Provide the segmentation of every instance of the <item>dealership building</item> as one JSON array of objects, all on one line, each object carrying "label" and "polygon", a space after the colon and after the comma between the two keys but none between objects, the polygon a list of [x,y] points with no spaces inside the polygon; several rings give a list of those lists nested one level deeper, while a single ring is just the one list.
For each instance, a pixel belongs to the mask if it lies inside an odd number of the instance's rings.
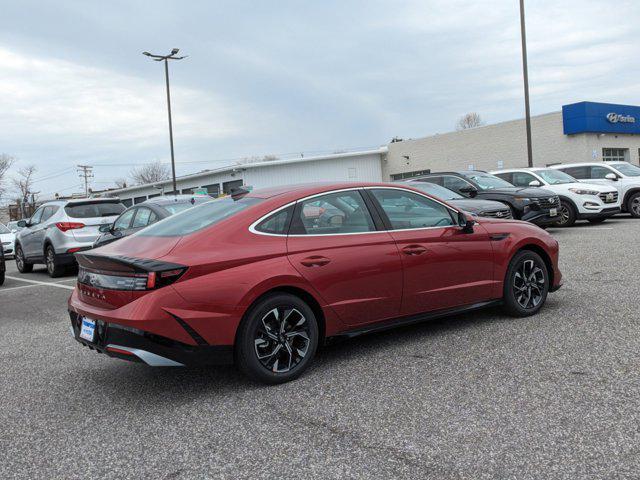
[{"label": "dealership building", "polygon": [[[545,166],[561,163],[623,160],[638,164],[640,152],[640,107],[636,106],[585,102],[563,106],[561,111],[531,117],[533,160],[535,166]],[[428,170],[433,171],[470,169],[489,170],[527,166],[526,132],[524,119],[509,121],[465,130],[396,142],[389,144],[383,171],[384,178],[394,180],[417,175]]]},{"label": "dealership building", "polygon": [[[360,181],[371,182],[395,180],[412,177],[431,171],[479,169],[486,170],[527,166],[527,158],[525,121],[520,119],[465,130],[413,139],[395,141],[379,149],[322,156],[240,163],[178,177],[177,193],[206,192],[213,196],[229,193],[234,187],[250,185],[256,188],[317,181]],[[563,106],[561,111],[531,117],[534,166],[541,166],[572,162],[625,160],[636,164],[640,164],[640,107],[636,106],[585,102]],[[139,185],[107,192],[110,196],[119,196],[127,206],[164,194],[173,194],[172,182],[168,180],[147,185]]]}]

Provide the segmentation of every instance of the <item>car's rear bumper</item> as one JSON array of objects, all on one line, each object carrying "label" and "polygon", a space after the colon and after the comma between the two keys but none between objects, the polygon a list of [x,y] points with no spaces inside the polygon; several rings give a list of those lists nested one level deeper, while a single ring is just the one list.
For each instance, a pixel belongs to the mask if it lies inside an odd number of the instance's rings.
[{"label": "car's rear bumper", "polygon": [[81,316],[73,311],[69,311],[71,322],[71,331],[76,341],[100,353],[104,353],[112,357],[133,361],[145,363],[151,366],[186,366],[209,365],[223,365],[233,363],[233,345],[190,345],[165,337],[129,327],[96,319],[95,335],[93,343],[79,337]]}]

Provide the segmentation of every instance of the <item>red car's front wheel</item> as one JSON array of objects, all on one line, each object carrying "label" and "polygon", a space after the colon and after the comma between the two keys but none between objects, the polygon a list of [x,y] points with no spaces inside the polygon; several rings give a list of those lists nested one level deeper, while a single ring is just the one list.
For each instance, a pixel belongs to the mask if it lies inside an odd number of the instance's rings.
[{"label": "red car's front wheel", "polygon": [[521,317],[533,315],[539,311],[545,303],[549,289],[549,275],[545,262],[536,252],[524,250],[515,254],[510,263],[505,280],[503,298],[505,310],[508,314]]},{"label": "red car's front wheel", "polygon": [[318,326],[314,313],[306,303],[294,295],[282,293],[277,293],[264,298],[251,308],[239,328],[235,350],[236,363],[243,373],[255,380],[270,384],[286,382],[299,376],[310,364],[315,354],[318,343]]}]

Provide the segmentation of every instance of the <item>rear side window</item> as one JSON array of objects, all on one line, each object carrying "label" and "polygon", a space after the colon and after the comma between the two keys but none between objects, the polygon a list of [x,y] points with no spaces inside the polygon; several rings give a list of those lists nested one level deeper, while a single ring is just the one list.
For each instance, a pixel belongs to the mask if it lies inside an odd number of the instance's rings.
[{"label": "rear side window", "polygon": [[92,218],[99,217],[116,216],[122,213],[125,209],[124,205],[120,203],[112,203],[97,202],[93,203],[70,204],[64,207],[66,213],[69,217],[76,218]]},{"label": "rear side window", "polygon": [[261,202],[263,199],[252,197],[245,197],[235,200],[231,197],[226,197],[220,199],[211,201],[189,209],[154,224],[139,232],[140,236],[160,237],[184,236],[213,225],[227,219],[248,208]]},{"label": "rear side window", "polygon": [[569,167],[560,169],[560,170],[577,179],[586,179],[590,178],[590,168],[587,166],[580,166],[578,167]]},{"label": "rear side window", "polygon": [[259,232],[277,235],[286,235],[288,231],[291,218],[295,207],[292,205],[271,215],[255,227],[255,230]]}]

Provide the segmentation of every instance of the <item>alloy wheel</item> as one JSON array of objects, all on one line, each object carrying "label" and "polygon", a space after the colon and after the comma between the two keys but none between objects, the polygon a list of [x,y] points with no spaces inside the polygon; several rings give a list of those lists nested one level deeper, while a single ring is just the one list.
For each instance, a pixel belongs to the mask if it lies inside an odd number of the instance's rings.
[{"label": "alloy wheel", "polygon": [[570,214],[568,205],[562,204],[561,203],[561,207],[559,209],[559,220],[557,221],[557,225],[562,226],[568,223],[570,218]]},{"label": "alloy wheel", "polygon": [[285,373],[291,371],[305,358],[311,344],[309,325],[304,315],[297,308],[275,307],[262,317],[261,322],[256,331],[254,342],[256,357],[264,368],[275,373]]},{"label": "alloy wheel", "polygon": [[542,301],[544,292],[545,278],[543,270],[532,260],[525,260],[519,268],[515,271],[512,287],[516,300],[521,307],[525,309],[533,309]]},{"label": "alloy wheel", "polygon": [[640,217],[640,196],[638,196],[632,200],[631,205],[631,209],[634,216]]},{"label": "alloy wheel", "polygon": [[55,261],[53,249],[51,247],[47,248],[46,257],[46,266],[49,273],[50,274],[52,274],[55,270]]},{"label": "alloy wheel", "polygon": [[21,247],[17,247],[16,250],[15,254],[15,258],[18,270],[22,270],[24,266],[24,262],[23,253]]}]

